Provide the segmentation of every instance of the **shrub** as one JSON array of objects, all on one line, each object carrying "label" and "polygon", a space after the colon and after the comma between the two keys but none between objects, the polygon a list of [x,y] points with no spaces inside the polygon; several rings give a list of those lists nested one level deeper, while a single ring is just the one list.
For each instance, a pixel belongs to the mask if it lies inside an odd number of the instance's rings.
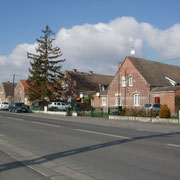
[{"label": "shrub", "polygon": [[164,104],[161,108],[160,112],[159,113],[159,117],[162,118],[170,118],[171,117],[171,113],[169,108],[168,108],[167,104]]},{"label": "shrub", "polygon": [[151,110],[147,110],[146,112],[145,110],[145,117],[152,117],[150,116],[155,117],[156,117],[156,112],[152,111],[151,113]]}]

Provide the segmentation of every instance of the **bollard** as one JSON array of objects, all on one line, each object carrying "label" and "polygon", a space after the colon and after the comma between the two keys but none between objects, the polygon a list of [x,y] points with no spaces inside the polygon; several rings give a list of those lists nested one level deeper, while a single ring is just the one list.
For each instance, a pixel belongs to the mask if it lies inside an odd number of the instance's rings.
[{"label": "bollard", "polygon": [[150,122],[152,122],[152,114],[153,112],[151,108],[150,115]]}]

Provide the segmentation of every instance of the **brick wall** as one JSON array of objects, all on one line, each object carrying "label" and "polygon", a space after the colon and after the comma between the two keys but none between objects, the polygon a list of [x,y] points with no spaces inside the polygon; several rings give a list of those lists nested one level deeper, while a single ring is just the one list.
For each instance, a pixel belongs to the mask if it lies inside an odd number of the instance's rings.
[{"label": "brick wall", "polygon": [[96,96],[95,94],[93,97],[93,107],[98,108],[96,107],[101,107],[101,98]]},{"label": "brick wall", "polygon": [[162,92],[157,93],[153,93],[151,96],[151,102],[154,103],[155,103],[155,99],[156,97],[160,97],[160,104],[167,104],[167,105],[169,108],[172,114],[176,113],[175,112],[175,93],[173,92]]},{"label": "brick wall", "polygon": [[19,81],[16,86],[14,90],[14,101],[17,102],[25,102],[25,99],[24,88],[21,82]]},{"label": "brick wall", "polygon": [[[138,107],[143,107],[144,104],[149,103],[149,90],[150,90],[149,86],[143,77],[139,72],[134,66],[128,58],[126,58],[120,69],[117,73],[115,77],[109,87],[108,92],[108,106],[111,107],[115,106],[116,97],[114,96],[118,95],[118,90],[119,88],[119,93],[121,96],[121,105],[124,106],[130,107],[134,107],[134,94],[139,94],[140,96],[140,106]],[[122,78],[125,77],[126,81],[126,86],[124,87],[122,87]],[[129,78],[131,77],[133,78],[133,82],[131,87],[129,84]]]}]

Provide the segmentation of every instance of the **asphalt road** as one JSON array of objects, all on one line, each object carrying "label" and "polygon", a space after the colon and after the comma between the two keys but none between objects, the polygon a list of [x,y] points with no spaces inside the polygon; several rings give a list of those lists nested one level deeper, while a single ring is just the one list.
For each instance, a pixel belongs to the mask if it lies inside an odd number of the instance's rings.
[{"label": "asphalt road", "polygon": [[88,179],[115,180],[138,180],[143,179],[150,180],[180,180],[180,126],[142,123],[133,122],[117,121],[89,118],[64,117],[51,115],[28,113],[29,114],[21,113],[17,114],[2,111],[0,114],[0,179],[9,180],[6,172],[11,172],[16,177],[21,169],[26,168],[26,173],[40,179],[42,178],[53,179],[80,179],[84,180]]}]

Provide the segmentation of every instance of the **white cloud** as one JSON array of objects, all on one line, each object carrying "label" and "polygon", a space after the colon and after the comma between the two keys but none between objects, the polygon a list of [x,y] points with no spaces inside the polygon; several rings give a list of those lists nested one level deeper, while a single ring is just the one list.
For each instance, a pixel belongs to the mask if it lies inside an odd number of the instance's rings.
[{"label": "white cloud", "polygon": [[[154,60],[159,59],[167,59],[171,58],[180,57],[180,53],[179,49],[180,45],[180,24],[176,24],[168,29],[162,30],[155,28],[150,24],[145,22],[140,23],[136,21],[133,17],[121,17],[123,18],[118,18],[106,24],[105,23],[91,24],[86,24],[79,26],[75,26],[70,29],[63,28],[58,31],[56,39],[56,43],[60,46],[66,60],[63,64],[63,70],[71,69],[76,68],[80,71],[85,71],[92,70],[96,73],[115,74],[117,67],[117,63],[123,60],[126,56],[130,55],[130,53],[132,42],[135,42],[136,57],[144,57],[148,59],[149,56],[154,58]],[[35,52],[35,44],[19,44],[9,56],[0,56],[0,73],[5,76],[8,71],[8,74],[14,74],[21,73],[25,75],[28,73],[29,61],[27,58],[27,52]],[[180,65],[179,59],[176,63],[176,65]],[[148,52],[153,52],[153,54],[145,54]]]},{"label": "white cloud", "polygon": [[16,74],[16,78],[21,79],[23,79],[27,77],[29,64],[29,60],[27,57],[27,52],[31,52],[33,53],[35,52],[35,48],[36,44],[21,44],[17,46],[10,55],[6,57],[4,56],[0,56],[0,81],[7,81],[7,80],[11,81],[12,79],[12,75],[15,74]]},{"label": "white cloud", "polygon": [[[142,23],[137,22],[133,17],[121,17],[123,18],[118,18],[112,21],[107,24],[101,23],[93,25],[89,24],[85,24],[81,26],[75,26],[69,30],[64,28],[59,31],[57,35],[57,41],[63,52],[67,60],[65,64],[65,67],[70,69],[75,67],[81,71],[93,70],[100,73],[115,73],[117,66],[117,62],[124,60],[125,56],[130,55],[130,53],[132,42],[135,42],[136,57],[143,57],[148,58],[148,56],[154,57],[160,59],[167,59],[169,58],[180,57],[180,53],[179,49],[180,45],[180,25],[177,24],[164,31],[154,28],[151,24],[142,22]],[[152,52],[156,52],[153,55],[144,53],[149,52],[143,48],[150,48]]]}]

